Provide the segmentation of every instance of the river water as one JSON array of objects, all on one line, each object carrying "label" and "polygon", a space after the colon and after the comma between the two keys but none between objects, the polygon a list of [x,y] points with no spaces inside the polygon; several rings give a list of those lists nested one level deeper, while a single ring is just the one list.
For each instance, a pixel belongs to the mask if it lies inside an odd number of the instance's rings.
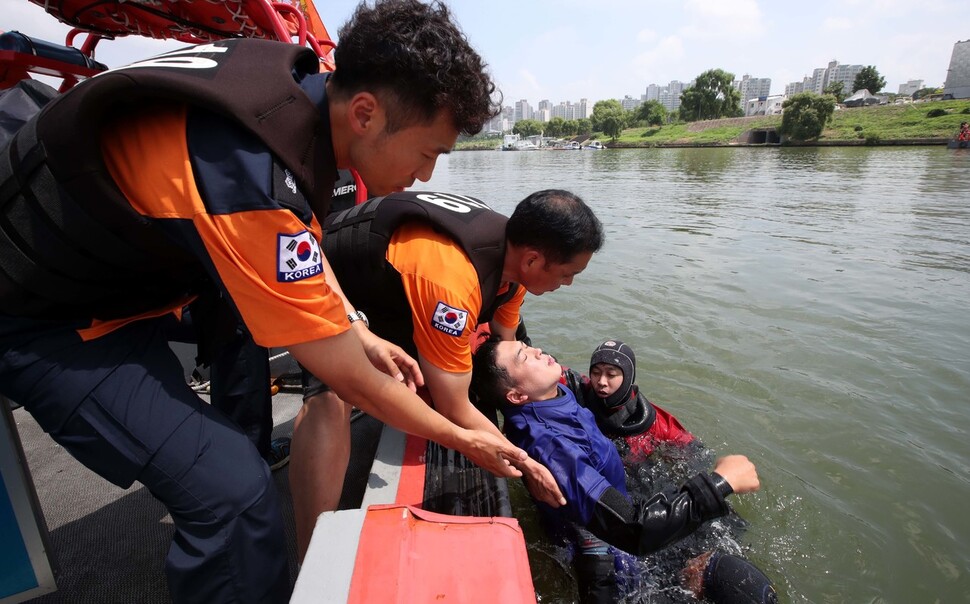
[{"label": "river water", "polygon": [[[533,340],[565,364],[585,371],[591,349],[608,336],[629,342],[638,354],[638,383],[649,398],[673,411],[690,430],[721,454],[744,453],[756,463],[763,483],[760,493],[732,497],[735,508],[751,524],[743,536],[745,553],[775,581],[783,602],[970,602],[970,419],[970,151],[920,148],[794,148],[629,149],[586,152],[457,152],[441,159],[432,182],[416,187],[476,196],[507,215],[526,194],[541,188],[566,188],[586,199],[606,227],[606,243],[571,287],[526,300],[523,311]],[[541,601],[564,601],[551,578],[536,577]]]}]

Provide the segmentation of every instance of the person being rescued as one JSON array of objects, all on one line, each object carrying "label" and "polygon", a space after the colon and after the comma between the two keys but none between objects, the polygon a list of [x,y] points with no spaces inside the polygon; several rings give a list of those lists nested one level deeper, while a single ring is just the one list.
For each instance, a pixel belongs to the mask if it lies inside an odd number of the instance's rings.
[{"label": "person being rescued", "polygon": [[[617,568],[629,575],[630,555],[642,556],[674,545],[712,520],[731,513],[726,496],[757,491],[761,487],[754,464],[743,455],[729,455],[717,460],[713,472],[700,472],[681,485],[643,496],[628,493],[623,460],[610,436],[617,438],[630,466],[642,465],[657,443],[684,445],[697,441],[671,414],[647,401],[633,384],[636,360],[629,347],[613,339],[596,348],[591,361],[592,380],[560,365],[553,357],[521,341],[498,341],[490,337],[475,353],[472,386],[480,404],[492,404],[503,412],[505,436],[551,470],[569,504],[555,509],[536,501],[540,514],[553,535],[571,540],[578,551],[575,560],[581,602],[614,602],[630,596],[631,580],[620,581]],[[719,550],[707,551],[687,562],[682,573],[684,585],[697,598],[722,603],[775,603],[778,597],[768,577],[745,559]]]}]

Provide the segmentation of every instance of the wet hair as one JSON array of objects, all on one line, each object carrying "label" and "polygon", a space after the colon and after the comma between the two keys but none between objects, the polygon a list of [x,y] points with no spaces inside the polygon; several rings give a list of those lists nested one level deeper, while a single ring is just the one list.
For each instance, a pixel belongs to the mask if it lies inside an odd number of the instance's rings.
[{"label": "wet hair", "polygon": [[487,408],[501,409],[506,399],[506,395],[515,385],[507,370],[497,364],[497,344],[503,340],[496,336],[492,336],[480,345],[473,356],[473,364],[470,391],[477,399],[480,405]]},{"label": "wet hair", "polygon": [[406,127],[429,124],[444,109],[452,116],[456,130],[469,135],[479,133],[486,123],[501,111],[501,95],[492,100],[496,87],[486,69],[486,65],[451,18],[450,9],[438,2],[425,4],[416,0],[377,0],[372,9],[361,1],[350,20],[340,28],[334,57],[336,68],[331,77],[333,97],[345,100],[360,92],[372,92],[384,103],[387,117],[386,132],[391,133]]},{"label": "wet hair", "polygon": [[580,197],[565,190],[548,189],[532,193],[517,205],[506,226],[506,239],[511,245],[532,247],[539,251],[552,263],[565,264],[581,253],[599,251],[604,239],[602,224]]}]

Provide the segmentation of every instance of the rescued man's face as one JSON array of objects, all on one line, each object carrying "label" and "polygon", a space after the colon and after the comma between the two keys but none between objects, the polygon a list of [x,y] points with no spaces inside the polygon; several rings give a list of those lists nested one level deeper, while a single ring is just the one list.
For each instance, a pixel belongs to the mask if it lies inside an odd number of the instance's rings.
[{"label": "rescued man's face", "polygon": [[496,355],[496,363],[507,371],[511,380],[516,385],[515,389],[525,394],[531,399],[543,396],[558,383],[562,373],[562,367],[549,355],[544,353],[539,348],[527,346],[523,341],[504,341],[497,344]]}]

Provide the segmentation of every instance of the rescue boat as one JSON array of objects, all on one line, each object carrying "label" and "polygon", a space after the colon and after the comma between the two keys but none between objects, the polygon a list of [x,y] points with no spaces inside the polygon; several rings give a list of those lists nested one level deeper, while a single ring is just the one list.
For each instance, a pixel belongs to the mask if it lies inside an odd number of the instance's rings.
[{"label": "rescue boat", "polygon": [[[321,514],[294,589],[292,602],[417,602],[432,601],[536,603],[523,532],[511,513],[506,480],[495,478],[455,452],[394,430],[355,410],[352,420],[354,450],[339,511]],[[334,70],[333,41],[311,0],[154,1],[150,0],[30,0],[59,21],[72,27],[63,44],[33,38],[29,32],[0,32],[0,93],[43,76],[60,79],[59,94],[109,68],[94,59],[99,41],[138,36],[196,44],[230,38],[247,37],[286,41],[314,49],[322,70]],[[18,602],[58,590],[58,579],[70,574],[69,562],[58,561],[58,551],[53,548],[16,424],[30,419],[1,399],[0,469],[6,489],[0,495],[0,560],[5,560],[0,578],[0,602]],[[298,409],[300,402],[294,365],[283,351],[271,351],[274,396]],[[347,172],[337,186],[341,194],[334,203],[362,202],[368,195],[357,174]],[[205,377],[195,374],[195,385],[204,397]],[[192,380],[191,355],[185,356],[188,379]],[[126,560],[118,560],[114,571],[123,575]],[[131,534],[134,548],[140,535]]]}]

